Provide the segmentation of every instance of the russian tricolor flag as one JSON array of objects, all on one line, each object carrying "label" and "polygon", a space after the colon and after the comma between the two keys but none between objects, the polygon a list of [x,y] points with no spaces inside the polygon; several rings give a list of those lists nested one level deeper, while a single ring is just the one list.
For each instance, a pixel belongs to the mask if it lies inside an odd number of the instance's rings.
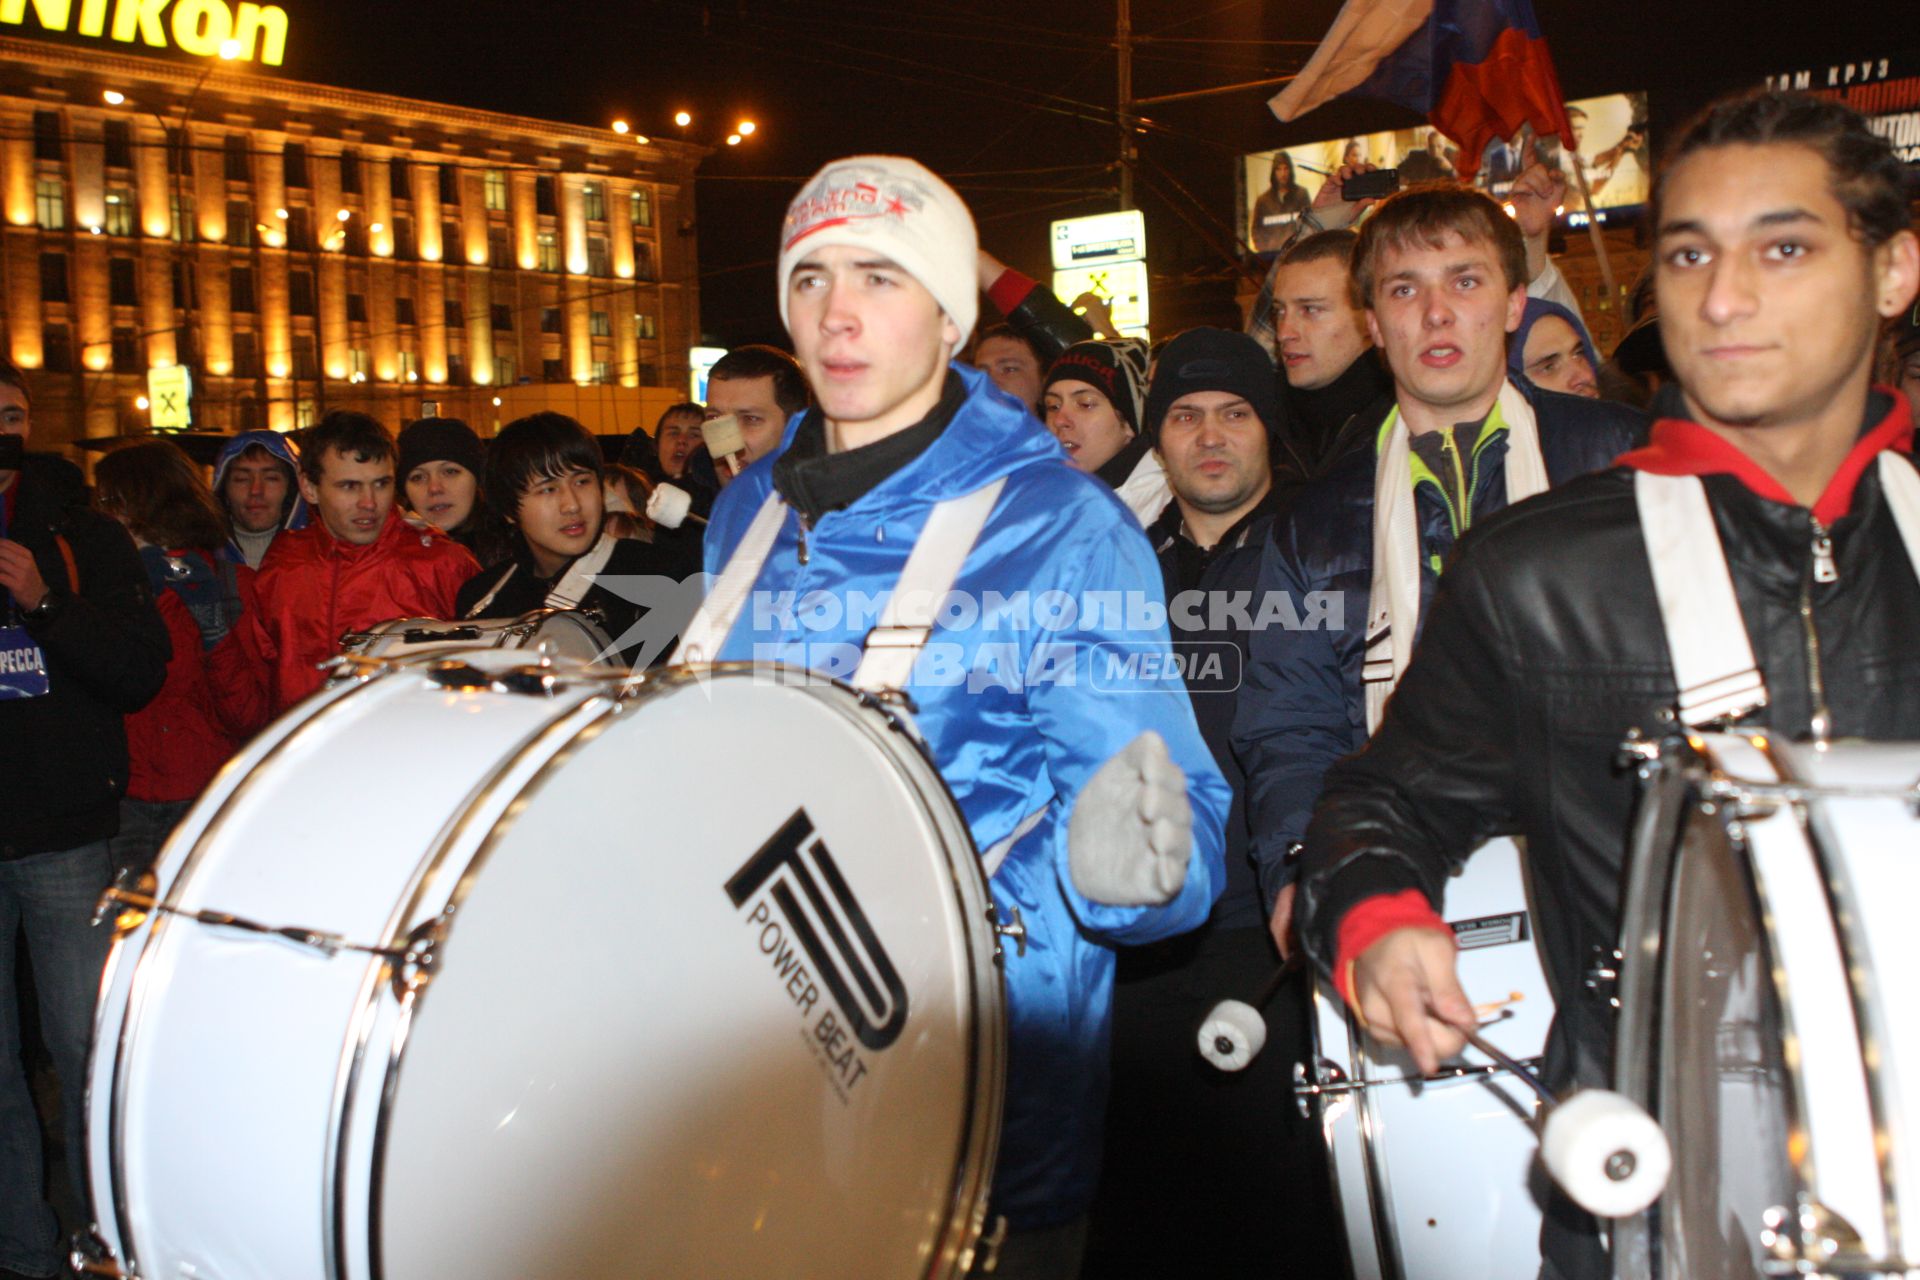
[{"label": "russian tricolor flag", "polygon": [[1460,147],[1455,161],[1463,178],[1470,178],[1490,140],[1510,138],[1529,122],[1539,134],[1571,138],[1562,92],[1530,0],[1348,0],[1304,69],[1269,105],[1279,119],[1287,123],[1333,98],[1349,94],[1387,99],[1419,112]]}]

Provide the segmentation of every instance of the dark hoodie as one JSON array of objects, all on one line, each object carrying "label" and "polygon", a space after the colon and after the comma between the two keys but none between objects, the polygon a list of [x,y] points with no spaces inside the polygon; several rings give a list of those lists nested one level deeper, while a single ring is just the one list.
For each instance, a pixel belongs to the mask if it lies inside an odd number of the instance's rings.
[{"label": "dark hoodie", "polygon": [[[21,624],[43,653],[50,688],[43,697],[0,700],[0,861],[68,849],[113,836],[118,831],[118,805],[129,775],[123,716],[144,707],[162,689],[171,647],[149,587],[148,576],[131,538],[115,521],[87,508],[80,470],[57,456],[30,455],[13,485],[0,499],[5,508],[7,537],[30,550],[53,604],[48,616]],[[19,614],[9,601],[1,625],[15,625]]]},{"label": "dark hoodie", "polygon": [[[220,450],[215,462],[212,489],[228,517],[231,533],[231,517],[224,491],[228,471],[233,462],[251,447],[261,447],[289,468],[290,501],[286,508],[280,532],[305,528],[309,519],[308,507],[298,490],[299,457],[290,438],[282,433],[271,431],[248,431],[237,434]],[[230,536],[220,553],[223,558],[237,564],[249,563],[237,537]],[[258,569],[258,560],[249,565]]]}]

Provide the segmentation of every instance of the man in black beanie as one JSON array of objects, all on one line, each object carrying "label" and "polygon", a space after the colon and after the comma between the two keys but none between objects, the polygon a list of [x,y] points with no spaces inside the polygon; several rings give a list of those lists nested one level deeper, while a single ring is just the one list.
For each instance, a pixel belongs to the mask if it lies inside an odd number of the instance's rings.
[{"label": "man in black beanie", "polygon": [[[1142,437],[1162,463],[1173,500],[1147,533],[1162,569],[1174,646],[1201,732],[1233,793],[1226,829],[1226,886],[1200,930],[1120,953],[1116,980],[1106,1158],[1091,1229],[1086,1277],[1143,1274],[1255,1275],[1283,1256],[1290,1274],[1332,1274],[1340,1268],[1319,1138],[1292,1105],[1290,1067],[1305,1046],[1302,991],[1273,1001],[1269,1050],[1238,1074],[1213,1075],[1197,1061],[1192,1032],[1212,1005],[1225,997],[1253,1001],[1278,965],[1248,847],[1242,773],[1230,748],[1236,694],[1253,625],[1286,625],[1298,602],[1280,602],[1270,611],[1252,596],[1276,503],[1271,460],[1281,427],[1274,362],[1249,335],[1201,327],[1175,337],[1161,352],[1145,400]],[[1287,1187],[1292,1208],[1277,1220],[1271,1208],[1274,1187]],[[1174,1167],[1188,1172],[1175,1186],[1164,1175]]]}]

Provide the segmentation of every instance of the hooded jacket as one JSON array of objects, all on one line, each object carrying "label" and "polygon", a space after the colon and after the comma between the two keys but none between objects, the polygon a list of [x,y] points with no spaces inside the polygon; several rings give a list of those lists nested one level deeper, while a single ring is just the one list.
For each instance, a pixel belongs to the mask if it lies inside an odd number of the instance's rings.
[{"label": "hooded jacket", "polygon": [[[236,741],[219,717],[207,673],[207,652],[222,636],[208,629],[230,625],[223,611],[228,582],[202,551],[146,546],[139,553],[172,648],[164,686],[150,704],[125,718],[131,768],[127,796],[145,802],[174,802],[196,798],[235,749]],[[253,576],[244,565],[229,566],[237,593],[247,591],[239,583]]]},{"label": "hooded jacket", "polygon": [[[1028,933],[1026,954],[1005,950],[1011,1053],[993,1208],[1019,1230],[1065,1223],[1086,1211],[1093,1194],[1105,1097],[1114,946],[1151,941],[1194,928],[1205,919],[1222,884],[1222,825],[1231,797],[1196,726],[1185,689],[1171,667],[1160,572],[1139,525],[1103,484],[1071,468],[1058,444],[1021,405],[993,391],[984,373],[954,365],[966,394],[942,432],[917,455],[844,508],[826,510],[809,529],[790,507],[753,592],[718,657],[784,663],[850,676],[879,602],[890,593],[933,506],[1005,476],[1006,486],[953,587],[958,599],[993,607],[991,592],[1011,602],[1003,616],[989,608],[946,609],[909,681],[916,725],[982,851],[1014,835],[1024,820],[1038,818],[1013,845],[989,884],[1002,922],[1017,907]],[[1072,887],[1066,833],[1075,798],[1096,770],[1142,731],[1158,731],[1188,779],[1195,841],[1183,889],[1163,908],[1117,907],[1089,901]],[[720,496],[706,542],[708,571],[722,569],[773,486],[775,457],[756,462]],[[1153,658],[1116,682],[1098,661],[1100,644]],[[1151,616],[1129,632],[1110,611],[1080,604],[1096,591]],[[828,591],[844,606],[836,610],[795,609],[793,601]],[[791,445],[802,418],[794,418],[782,448]]]},{"label": "hooded jacket", "polygon": [[1517,329],[1509,336],[1507,364],[1510,378],[1518,384],[1526,379],[1525,345],[1532,329],[1539,321],[1550,316],[1560,319],[1570,325],[1580,341],[1583,353],[1596,374],[1601,366],[1599,358],[1581,318],[1565,307],[1555,302],[1530,296],[1524,307],[1522,319]]},{"label": "hooded jacket", "polygon": [[240,623],[209,656],[221,718],[251,733],[321,686],[325,678],[320,666],[338,652],[341,635],[399,617],[452,618],[458,589],[480,569],[472,554],[438,529],[406,519],[394,508],[374,543],[361,546],[336,540],[321,520],[277,538],[254,579]]},{"label": "hooded jacket", "polygon": [[[1256,600],[1288,596],[1302,625],[1257,626],[1235,716],[1233,742],[1248,774],[1247,807],[1261,885],[1269,905],[1292,874],[1287,850],[1303,836],[1325,773],[1334,762],[1358,749],[1367,739],[1365,700],[1361,678],[1372,573],[1376,447],[1344,453],[1322,480],[1302,491],[1274,525],[1263,558]],[[1605,467],[1644,435],[1646,416],[1620,405],[1522,387],[1535,409],[1543,460],[1553,485]],[[1464,463],[1470,511],[1462,512],[1433,477],[1415,481],[1415,506],[1421,542],[1421,617],[1424,621],[1443,566],[1463,531],[1506,506],[1506,430],[1483,430]]]},{"label": "hooded jacket", "polygon": [[[215,460],[212,488],[224,511],[228,510],[224,490],[228,469],[239,456],[251,447],[260,446],[289,468],[288,481],[291,499],[281,526],[281,532],[303,529],[309,523],[310,512],[298,488],[299,461],[291,440],[283,433],[265,430],[240,432],[221,448]],[[246,564],[245,557],[237,539],[231,536],[219,554],[233,563]]]},{"label": "hooded jacket", "polygon": [[[118,805],[129,775],[123,716],[148,704],[162,687],[171,648],[134,543],[116,522],[86,507],[80,470],[59,457],[30,454],[11,489],[0,500],[6,507],[6,537],[30,550],[54,602],[51,617],[22,624],[44,655],[49,688],[43,697],[0,700],[0,860],[74,848],[117,833]],[[15,611],[9,606],[0,625],[11,623]]]}]

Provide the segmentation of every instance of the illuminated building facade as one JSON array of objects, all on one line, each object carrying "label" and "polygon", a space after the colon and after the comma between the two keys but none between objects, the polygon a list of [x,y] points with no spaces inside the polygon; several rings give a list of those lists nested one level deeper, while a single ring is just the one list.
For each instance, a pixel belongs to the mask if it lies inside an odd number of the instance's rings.
[{"label": "illuminated building facade", "polygon": [[503,417],[550,406],[601,430],[629,429],[683,395],[699,320],[691,180],[701,147],[279,79],[247,64],[177,62],[0,36],[0,343],[33,378],[36,445],[145,430],[148,369],[183,365],[192,375],[195,430],[294,429],[337,407],[365,411],[393,427],[433,409],[488,431]]}]

